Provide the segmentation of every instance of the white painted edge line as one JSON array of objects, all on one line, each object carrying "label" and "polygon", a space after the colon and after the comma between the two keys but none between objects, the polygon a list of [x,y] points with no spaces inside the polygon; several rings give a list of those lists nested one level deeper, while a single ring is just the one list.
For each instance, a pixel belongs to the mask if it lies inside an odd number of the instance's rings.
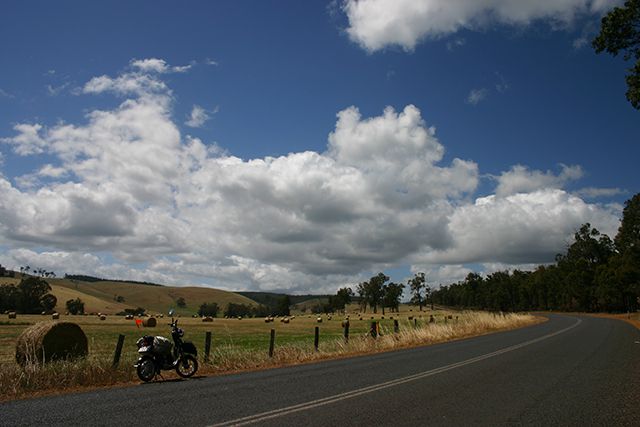
[{"label": "white painted edge line", "polygon": [[212,425],[208,427],[238,426],[242,426],[264,421],[297,412],[322,406],[363,395],[391,387],[414,381],[478,362],[510,352],[556,336],[566,332],[578,326],[583,321],[577,318],[575,323],[568,327],[541,337],[466,360],[430,370],[381,383],[307,402],[240,418]]}]

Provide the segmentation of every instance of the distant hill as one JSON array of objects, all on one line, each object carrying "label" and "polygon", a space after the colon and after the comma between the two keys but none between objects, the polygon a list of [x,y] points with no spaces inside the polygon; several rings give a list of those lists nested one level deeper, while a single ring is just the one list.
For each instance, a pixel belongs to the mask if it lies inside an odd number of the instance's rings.
[{"label": "distant hill", "polygon": [[[61,279],[48,278],[44,279],[52,286],[52,292],[58,300],[56,310],[60,312],[66,312],[66,300],[80,298],[85,304],[85,313],[98,312],[109,314],[115,314],[128,308],[133,309],[140,307],[146,309],[148,313],[167,313],[170,308],[174,308],[178,314],[189,316],[195,314],[202,303],[217,303],[222,311],[229,303],[242,304],[253,306],[257,304],[252,300],[236,293],[210,288],[190,286],[185,287],[154,285],[138,282],[128,282],[108,280],[101,280],[88,276],[90,280],[86,281],[67,278]],[[20,277],[12,278],[5,277],[0,279],[0,284],[11,283],[16,284],[20,281]],[[176,302],[181,296],[187,304],[184,308],[178,308]]]}]

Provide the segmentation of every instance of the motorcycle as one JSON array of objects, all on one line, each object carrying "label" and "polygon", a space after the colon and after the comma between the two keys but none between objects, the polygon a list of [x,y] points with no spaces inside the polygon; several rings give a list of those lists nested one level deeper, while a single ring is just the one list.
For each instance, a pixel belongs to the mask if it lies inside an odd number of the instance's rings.
[{"label": "motorcycle", "polygon": [[136,343],[138,348],[139,358],[135,366],[138,376],[143,382],[148,382],[154,379],[156,375],[161,375],[162,370],[175,370],[180,377],[187,378],[192,376],[198,371],[197,350],[193,342],[183,341],[184,331],[178,327],[178,320],[173,318],[173,310],[168,313],[172,317],[170,325],[173,345],[170,340],[161,336],[143,336]]}]

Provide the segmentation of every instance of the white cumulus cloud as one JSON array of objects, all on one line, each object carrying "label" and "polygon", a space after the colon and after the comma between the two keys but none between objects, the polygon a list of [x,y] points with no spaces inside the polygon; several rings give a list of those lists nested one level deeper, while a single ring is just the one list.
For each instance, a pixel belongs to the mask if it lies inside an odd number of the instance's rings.
[{"label": "white cumulus cloud", "polygon": [[453,242],[447,249],[434,251],[424,254],[424,260],[432,264],[449,263],[493,263],[514,264],[551,262],[555,254],[564,251],[578,225],[589,222],[604,233],[614,236],[619,223],[618,217],[620,210],[619,206],[605,207],[586,203],[581,199],[558,189],[545,189],[529,193],[520,193],[502,197],[490,196],[476,199],[475,203],[458,207],[450,217],[447,226]]},{"label": "white cumulus cloud", "polygon": [[147,64],[148,70],[93,78],[83,86],[86,94],[114,94],[124,98],[115,109],[89,111],[81,123],[21,124],[14,126],[15,135],[1,140],[20,155],[46,154],[48,160],[23,177],[25,185],[16,187],[8,177],[0,176],[0,246],[7,248],[4,266],[37,265],[58,271],[184,284],[201,283],[228,289],[287,289],[292,292],[333,292],[336,287],[366,279],[366,274],[403,264],[430,265],[440,269],[441,277],[460,277],[469,262],[523,263],[552,260],[578,226],[587,220],[603,231],[615,230],[620,208],[589,204],[559,188],[561,184],[582,174],[578,167],[564,167],[558,175],[517,166],[499,176],[496,195],[471,201],[479,182],[479,166],[473,161],[456,158],[444,163],[445,149],[417,106],[410,105],[398,110],[388,106],[380,115],[365,118],[355,106],[339,112],[325,152],[301,151],[277,157],[239,159],[220,148],[182,134],[172,117],[176,99],[156,69]]},{"label": "white cumulus cloud", "polygon": [[540,189],[557,188],[563,188],[568,182],[580,179],[584,174],[582,168],[576,165],[573,166],[561,165],[562,171],[557,175],[550,171],[545,172],[536,170],[531,170],[527,167],[522,165],[515,165],[508,171],[503,172],[500,176],[496,178],[498,185],[495,191],[497,196],[502,196],[525,192],[532,192]]},{"label": "white cumulus cloud", "polygon": [[[185,123],[188,127],[198,128],[202,127],[210,118],[210,112],[206,110],[202,107],[198,105],[194,105],[188,119]],[[217,109],[212,112],[214,113],[217,112]]]},{"label": "white cumulus cloud", "polygon": [[39,124],[30,124],[25,123],[14,125],[13,129],[19,134],[10,138],[1,138],[0,142],[8,143],[14,146],[14,152],[19,155],[24,156],[43,153],[46,147],[47,142],[41,138],[40,133],[43,127]]},{"label": "white cumulus cloud", "polygon": [[137,60],[135,59],[130,62],[130,65],[134,68],[138,69],[139,71],[147,73],[151,72],[158,73],[172,73],[170,72],[180,73],[188,71],[191,67],[191,65],[179,66],[170,66],[165,60],[156,58],[149,58],[147,59]]},{"label": "white cumulus cloud", "polygon": [[434,39],[454,33],[462,29],[481,29],[493,24],[516,25],[527,25],[536,20],[546,20],[556,24],[566,25],[572,23],[576,17],[585,14],[600,14],[621,1],[617,0],[426,0],[347,0],[342,4],[349,21],[347,32],[351,39],[365,49],[371,52],[395,45],[409,51],[414,49],[419,42],[425,39]]}]

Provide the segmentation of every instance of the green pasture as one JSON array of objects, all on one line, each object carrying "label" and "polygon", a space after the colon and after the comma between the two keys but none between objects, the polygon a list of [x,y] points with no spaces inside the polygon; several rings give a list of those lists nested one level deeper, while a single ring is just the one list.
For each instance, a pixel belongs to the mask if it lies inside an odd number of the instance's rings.
[{"label": "green pasture", "polygon": [[[318,324],[316,315],[300,315],[290,320],[289,324],[281,322],[281,318],[274,318],[274,322],[266,323],[264,318],[225,319],[217,318],[212,322],[203,322],[198,318],[183,317],[179,319],[179,326],[185,330],[185,340],[192,341],[197,346],[200,356],[204,353],[206,332],[212,332],[212,353],[218,349],[268,353],[271,328],[276,330],[276,347],[284,345],[307,345],[313,349],[315,328],[319,327],[320,343],[341,338],[344,332],[342,324],[345,316],[332,316],[330,321],[326,315],[321,316],[323,322]],[[112,359],[119,334],[125,335],[122,357],[126,361],[135,359],[137,350],[135,343],[141,335],[160,335],[170,338],[169,317],[158,318],[156,328],[137,327],[134,320],[127,320],[121,316],[108,316],[102,321],[97,316],[61,315],[59,321],[75,322],[82,328],[88,339],[90,357],[105,359]],[[24,329],[38,322],[52,320],[50,315],[18,315],[16,319],[9,319],[6,314],[0,316],[0,362],[11,362],[15,360],[15,345],[17,338]],[[380,321],[381,329],[387,332],[393,331],[394,321],[389,317],[395,317],[402,328],[414,327],[416,320],[409,320],[409,313],[382,316],[377,314],[375,320]],[[349,333],[351,337],[368,334],[372,320],[370,314],[366,314],[360,321],[358,315],[351,315]],[[444,322],[444,311],[415,313],[419,325],[428,322],[429,314],[434,314],[439,322]]]}]

